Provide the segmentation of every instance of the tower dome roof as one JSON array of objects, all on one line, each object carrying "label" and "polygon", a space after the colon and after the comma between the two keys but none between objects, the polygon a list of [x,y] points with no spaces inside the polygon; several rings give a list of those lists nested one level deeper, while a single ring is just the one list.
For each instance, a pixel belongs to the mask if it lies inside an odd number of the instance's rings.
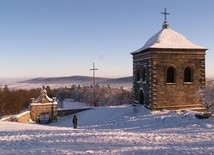
[{"label": "tower dome roof", "polygon": [[176,32],[169,28],[169,26],[164,27],[163,25],[163,28],[157,33],[148,40],[143,47],[138,50],[133,52],[133,53],[137,53],[147,49],[207,49],[205,48],[192,43],[185,37],[179,33]]}]

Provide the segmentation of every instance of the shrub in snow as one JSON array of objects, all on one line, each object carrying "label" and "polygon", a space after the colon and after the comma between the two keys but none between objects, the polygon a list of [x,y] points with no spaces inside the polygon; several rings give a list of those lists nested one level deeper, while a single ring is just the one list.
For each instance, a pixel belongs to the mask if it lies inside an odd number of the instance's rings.
[{"label": "shrub in snow", "polygon": [[[105,87],[101,87],[98,85],[96,85],[95,92],[95,98],[94,97],[94,91],[93,86],[75,86],[73,85],[70,92],[70,97],[75,100],[75,101],[88,103],[90,105],[100,106],[109,105],[116,105],[127,104],[132,102],[132,91],[124,89],[122,88],[124,87],[118,88],[112,88],[109,86]],[[94,103],[94,98],[95,100],[95,102]]]},{"label": "shrub in snow", "polygon": [[214,79],[207,79],[207,82],[205,88],[200,91],[200,92],[202,96],[204,105],[210,112],[214,113]]}]

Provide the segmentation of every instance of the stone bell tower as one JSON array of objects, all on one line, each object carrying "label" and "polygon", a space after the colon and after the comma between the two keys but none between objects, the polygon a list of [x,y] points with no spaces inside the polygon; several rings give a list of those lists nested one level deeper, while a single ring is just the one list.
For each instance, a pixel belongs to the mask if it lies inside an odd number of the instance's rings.
[{"label": "stone bell tower", "polygon": [[169,110],[187,109],[196,110],[204,110],[202,103],[202,99],[198,92],[198,91],[205,86],[205,53],[207,49],[192,43],[179,33],[174,31],[170,28],[168,23],[166,17],[169,13],[163,12],[165,16],[163,24],[162,29],[149,39],[142,48],[131,53],[133,57],[133,83],[134,99],[135,103],[143,104],[144,105],[152,110],[168,109]]}]

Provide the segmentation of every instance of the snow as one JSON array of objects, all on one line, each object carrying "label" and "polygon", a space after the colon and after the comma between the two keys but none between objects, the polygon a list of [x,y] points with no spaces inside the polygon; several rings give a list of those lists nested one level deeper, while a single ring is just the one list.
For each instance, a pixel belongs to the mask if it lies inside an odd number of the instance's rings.
[{"label": "snow", "polygon": [[81,102],[76,102],[72,99],[65,99],[62,104],[62,108],[58,108],[61,109],[81,109],[92,108],[86,104],[87,103]]},{"label": "snow", "polygon": [[149,48],[159,48],[176,49],[205,49],[205,48],[194,44],[189,41],[189,40],[179,33],[176,32],[169,28],[164,28],[162,29],[148,40],[142,48],[132,53],[137,53]]},{"label": "snow", "polygon": [[31,103],[31,105],[45,105],[43,104],[48,105],[57,105],[57,104],[56,100],[55,102],[49,103]]},{"label": "snow", "polygon": [[[64,117],[59,117],[57,122],[54,122],[48,125],[42,125],[31,123],[0,122],[0,150],[1,154],[21,154],[25,155],[32,154],[73,154],[90,154],[102,154],[107,155],[111,154],[134,155],[139,155],[144,154],[149,155],[164,154],[168,155],[193,154],[214,154],[214,121],[213,117],[201,120],[194,117],[194,113],[189,112],[177,113],[170,111],[165,111],[151,112],[143,107],[141,106],[133,108],[132,104],[123,106],[95,107],[94,109],[82,112],[76,114],[78,118],[78,129],[73,129],[72,124],[72,115]],[[67,100],[65,105],[69,105]]]}]

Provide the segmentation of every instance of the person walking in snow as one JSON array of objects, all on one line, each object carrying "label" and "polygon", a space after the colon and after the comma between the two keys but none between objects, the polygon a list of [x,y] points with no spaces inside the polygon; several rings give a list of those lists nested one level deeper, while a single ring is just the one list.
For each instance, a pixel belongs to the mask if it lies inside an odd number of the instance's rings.
[{"label": "person walking in snow", "polygon": [[77,116],[75,115],[73,115],[73,122],[72,120],[73,124],[73,128],[76,129],[77,127]]}]

